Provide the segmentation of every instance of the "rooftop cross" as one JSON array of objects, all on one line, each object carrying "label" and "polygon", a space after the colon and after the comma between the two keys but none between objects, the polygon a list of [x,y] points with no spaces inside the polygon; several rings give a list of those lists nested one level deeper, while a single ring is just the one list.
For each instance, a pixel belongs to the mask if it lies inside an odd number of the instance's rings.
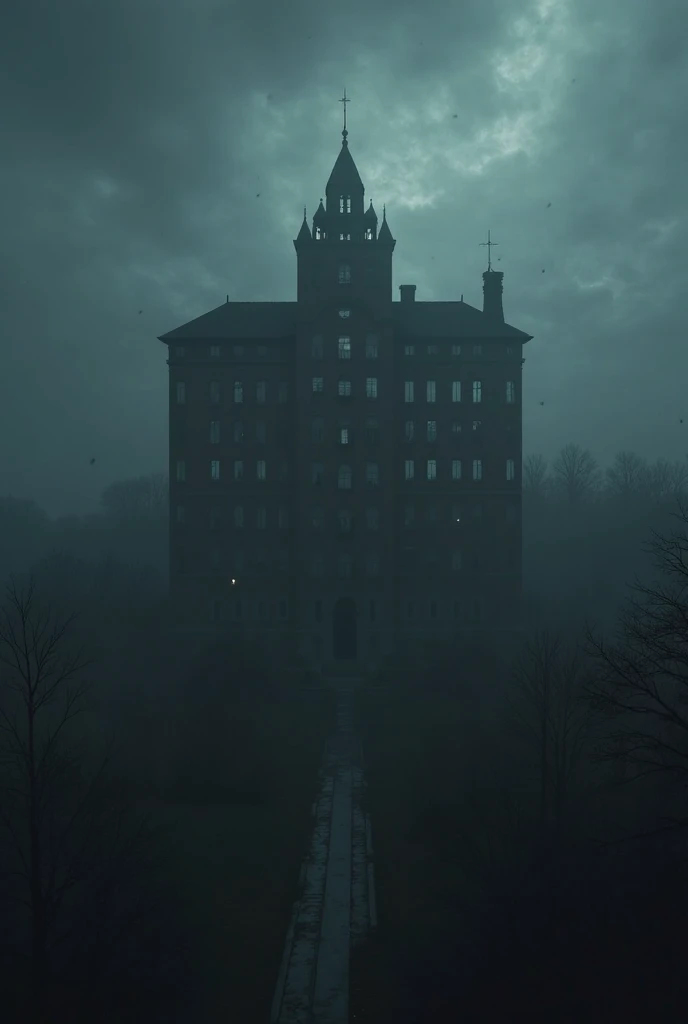
[{"label": "rooftop cross", "polygon": [[344,115],[343,137],[345,140],[348,134],[346,124],[346,104],[351,101],[346,97],[346,89],[344,89],[344,94],[343,98],[338,101],[343,103]]},{"label": "rooftop cross", "polygon": [[488,271],[492,270],[491,269],[491,247],[500,244],[491,242],[490,232],[488,229],[488,241],[485,243],[480,243],[481,246],[488,246]]}]

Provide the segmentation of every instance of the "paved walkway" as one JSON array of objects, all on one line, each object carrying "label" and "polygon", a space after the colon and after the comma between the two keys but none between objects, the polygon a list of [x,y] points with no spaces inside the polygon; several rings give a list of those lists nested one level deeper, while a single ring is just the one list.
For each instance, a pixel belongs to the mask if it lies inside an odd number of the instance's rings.
[{"label": "paved walkway", "polygon": [[313,808],[314,826],[309,851],[301,872],[298,896],[286,940],[283,958],[272,1007],[271,1024],[348,1024],[350,944],[376,924],[376,919],[370,826],[365,810],[363,761],[360,741],[353,730],[351,688],[338,691],[337,728],[327,744],[319,779],[319,793]]}]

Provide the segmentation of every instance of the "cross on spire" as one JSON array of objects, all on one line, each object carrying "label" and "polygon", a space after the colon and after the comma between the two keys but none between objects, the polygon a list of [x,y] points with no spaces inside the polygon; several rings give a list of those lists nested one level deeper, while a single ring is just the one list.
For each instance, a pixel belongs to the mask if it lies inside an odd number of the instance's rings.
[{"label": "cross on spire", "polygon": [[488,239],[486,243],[480,243],[481,246],[488,246],[488,271],[492,270],[491,269],[491,247],[500,244],[491,242],[490,232],[488,229]]},{"label": "cross on spire", "polygon": [[344,89],[344,93],[343,97],[338,101],[343,103],[344,117],[343,130],[342,134],[345,141],[348,134],[346,123],[346,104],[351,102],[346,95],[346,89]]}]

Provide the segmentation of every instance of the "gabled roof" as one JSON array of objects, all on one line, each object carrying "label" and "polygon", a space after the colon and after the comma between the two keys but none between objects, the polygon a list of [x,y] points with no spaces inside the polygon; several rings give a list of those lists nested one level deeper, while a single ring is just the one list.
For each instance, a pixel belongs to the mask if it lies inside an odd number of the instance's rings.
[{"label": "gabled roof", "polygon": [[[164,343],[180,340],[267,339],[294,337],[297,331],[298,307],[297,302],[230,302],[225,303],[187,323],[158,337]],[[523,343],[531,340],[531,336],[507,324],[493,321],[486,317],[481,310],[459,301],[397,303],[392,302],[392,319],[396,336],[403,339],[428,338],[512,338]]]}]

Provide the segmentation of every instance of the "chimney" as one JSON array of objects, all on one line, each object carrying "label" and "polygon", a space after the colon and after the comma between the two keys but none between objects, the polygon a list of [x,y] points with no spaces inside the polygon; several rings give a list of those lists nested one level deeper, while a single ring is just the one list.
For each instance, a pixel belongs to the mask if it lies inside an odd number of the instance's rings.
[{"label": "chimney", "polygon": [[415,303],[415,297],[416,285],[399,285],[400,295],[400,301],[403,303]]},{"label": "chimney", "polygon": [[483,308],[483,313],[493,321],[503,323],[504,317],[502,301],[503,285],[503,272],[498,272],[490,270],[483,273],[483,291],[484,295]]}]

